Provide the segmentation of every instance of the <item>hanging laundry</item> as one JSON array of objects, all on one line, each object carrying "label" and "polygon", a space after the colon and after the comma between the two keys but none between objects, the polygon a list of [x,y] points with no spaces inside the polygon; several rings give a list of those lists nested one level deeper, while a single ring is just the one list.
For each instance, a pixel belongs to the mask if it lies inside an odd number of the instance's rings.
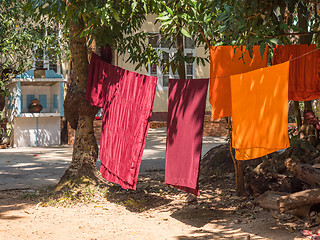
[{"label": "hanging laundry", "polygon": [[238,160],[247,160],[257,158],[278,150],[289,147],[288,128],[288,91],[289,61],[281,64],[265,68],[258,69],[247,73],[231,76],[232,113],[233,124],[232,135],[232,145],[235,150],[235,158]]},{"label": "hanging laundry", "polygon": [[137,181],[141,160],[144,148],[154,101],[157,79],[154,77],[147,76],[122,69],[101,60],[100,57],[93,53],[91,59],[86,92],[86,99],[93,105],[103,107],[102,128],[100,144],[100,153],[99,157],[102,163],[100,170],[103,177],[109,181],[116,183],[127,189],[135,189]]},{"label": "hanging laundry", "polygon": [[188,79],[184,80],[178,79],[169,79],[169,86],[168,112],[167,129],[166,161],[165,172],[165,183],[172,185],[178,188],[195,195],[199,195],[198,184],[199,165],[201,156],[202,141],[204,116],[205,112],[206,98],[208,86],[208,79]]},{"label": "hanging laundry", "polygon": [[320,49],[316,51],[316,44],[309,45],[305,44],[299,45],[277,45],[273,53],[273,65],[275,65],[290,60],[289,87],[289,91],[288,96],[289,100],[300,101],[307,101],[316,99],[320,97]]},{"label": "hanging laundry", "polygon": [[212,119],[216,119],[231,116],[231,101],[230,78],[229,76],[232,75],[243,73],[267,66],[268,52],[268,47],[266,47],[263,57],[261,57],[260,50],[260,46],[255,45],[257,46],[253,46],[253,54],[251,59],[248,51],[245,46],[239,48],[235,48],[235,46],[212,46],[210,49],[210,94],[209,99],[212,106]]}]

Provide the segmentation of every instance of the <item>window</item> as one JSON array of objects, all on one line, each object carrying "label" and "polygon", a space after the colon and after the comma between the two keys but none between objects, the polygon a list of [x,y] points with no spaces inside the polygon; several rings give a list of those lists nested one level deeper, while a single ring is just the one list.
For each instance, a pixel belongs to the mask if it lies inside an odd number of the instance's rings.
[{"label": "window", "polygon": [[33,94],[28,94],[27,97],[27,107],[30,105],[35,98],[35,95]]},{"label": "window", "polygon": [[44,67],[44,54],[43,49],[37,49],[35,52],[35,68],[38,69],[43,69]]},{"label": "window", "polygon": [[[192,63],[186,63],[186,78],[189,79],[193,79],[194,73],[194,64]],[[191,57],[193,57],[193,54],[191,53],[187,53],[186,56]]]},{"label": "window", "polygon": [[[177,51],[175,43],[171,44],[168,40],[163,40],[163,38],[160,34],[156,33],[149,33],[150,36],[148,40],[150,45],[155,49],[160,50],[162,55],[161,58],[164,60],[168,60],[172,59],[174,55]],[[178,72],[172,73],[174,72],[170,69],[167,71],[165,71],[166,65],[160,67],[156,65],[150,65],[149,68],[149,75],[154,76],[158,78],[158,89],[162,89],[168,87],[169,78],[179,78]],[[195,45],[193,40],[184,36],[184,51],[185,55],[191,57],[195,57]],[[195,76],[195,61],[192,63],[185,63],[186,79],[193,79]]]},{"label": "window", "polygon": [[39,102],[42,106],[44,111],[46,111],[47,107],[47,95],[43,94],[39,94]]},{"label": "window", "polygon": [[58,109],[59,107],[59,96],[56,94],[54,94],[53,97],[53,107],[54,109]]}]

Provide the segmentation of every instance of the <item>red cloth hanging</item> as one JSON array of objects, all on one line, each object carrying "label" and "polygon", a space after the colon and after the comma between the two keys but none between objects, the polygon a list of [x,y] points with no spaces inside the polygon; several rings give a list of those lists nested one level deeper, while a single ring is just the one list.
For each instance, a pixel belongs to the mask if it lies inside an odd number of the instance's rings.
[{"label": "red cloth hanging", "polygon": [[[301,101],[307,101],[315,99],[320,98],[320,49],[316,50],[316,45],[314,44],[309,45],[305,44],[299,45],[277,45],[273,52],[273,65],[275,65],[290,60],[289,86],[288,95],[288,100]],[[311,53],[311,51],[315,51]]]},{"label": "red cloth hanging", "polygon": [[178,188],[195,195],[199,195],[198,184],[199,165],[201,156],[203,125],[205,110],[207,89],[208,87],[208,79],[189,79],[185,80],[177,79],[169,79],[169,86],[168,112],[167,129],[166,161],[165,172],[165,183],[172,185]]},{"label": "red cloth hanging", "polygon": [[100,152],[99,157],[102,164],[100,170],[103,177],[112,182],[119,184],[126,189],[135,189],[137,181],[141,160],[144,148],[154,101],[155,92],[157,83],[157,78],[143,75],[122,69],[103,61],[96,54],[92,53],[88,78],[86,93],[86,99],[93,105],[103,107],[102,128],[100,144]]}]

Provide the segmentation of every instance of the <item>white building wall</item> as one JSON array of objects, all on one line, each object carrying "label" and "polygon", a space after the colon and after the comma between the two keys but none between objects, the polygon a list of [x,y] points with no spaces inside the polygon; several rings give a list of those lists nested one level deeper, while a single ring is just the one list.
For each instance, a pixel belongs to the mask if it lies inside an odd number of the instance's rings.
[{"label": "white building wall", "polygon": [[15,118],[14,123],[14,147],[30,147],[39,146],[60,145],[60,117],[44,117],[38,118],[38,129],[37,126],[37,119],[34,117],[21,117],[19,118]]},{"label": "white building wall", "polygon": [[59,145],[61,144],[61,122],[60,117],[47,117],[43,118],[39,118],[39,123],[38,121],[39,127],[39,146]]}]

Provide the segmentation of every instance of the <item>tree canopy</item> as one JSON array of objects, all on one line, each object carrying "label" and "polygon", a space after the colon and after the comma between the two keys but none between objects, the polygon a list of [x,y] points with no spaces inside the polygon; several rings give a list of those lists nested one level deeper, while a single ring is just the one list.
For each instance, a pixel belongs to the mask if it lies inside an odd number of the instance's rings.
[{"label": "tree canopy", "polygon": [[[220,0],[216,1],[204,0],[198,1],[192,0],[172,1],[156,0],[140,0],[122,1],[102,0],[84,1],[68,0],[50,0],[44,1],[36,0],[28,1],[24,9],[22,9],[23,1],[1,1],[1,58],[6,60],[1,62],[4,69],[14,65],[17,70],[24,70],[29,67],[32,54],[29,50],[38,47],[42,47],[46,44],[54,44],[48,38],[44,41],[40,41],[40,33],[49,18],[51,23],[60,24],[67,29],[70,22],[82,20],[84,24],[83,29],[79,29],[79,36],[88,38],[89,44],[94,38],[99,46],[108,44],[116,48],[120,54],[128,53],[128,60],[139,67],[154,64],[164,64],[158,56],[160,55],[146,42],[148,34],[140,29],[146,18],[146,14],[156,14],[160,26],[160,33],[164,36],[163,40],[171,40],[172,46],[178,33],[194,39],[197,46],[203,44],[207,47],[211,45],[247,45],[250,52],[251,47],[256,44],[260,44],[262,52],[267,44],[272,48],[276,44],[290,44],[290,36],[306,36],[310,42],[320,42],[319,21],[319,2],[310,0],[306,1],[296,0],[292,1],[282,0],[265,1],[247,0],[240,1],[228,0]],[[187,57],[177,54],[172,61],[172,67],[176,66],[179,61],[191,61]],[[304,14],[307,21],[307,29],[301,27],[298,19],[299,15]],[[36,26],[29,20],[35,18],[38,24]],[[198,59],[197,62],[204,64],[204,59]]]},{"label": "tree canopy", "polygon": [[[197,46],[202,45],[208,47],[211,45],[246,45],[251,53],[252,45],[260,44],[262,54],[267,45],[272,48],[277,44],[290,44],[293,37],[298,36],[302,36],[308,40],[304,43],[320,43],[319,21],[320,5],[319,1],[302,1],[298,0],[290,1],[283,0],[263,1],[248,0],[240,1],[236,1],[220,0],[216,1],[204,0],[200,1],[188,0],[182,1],[157,1],[156,13],[160,22],[162,34],[175,38],[179,31],[186,36],[194,39]],[[304,19],[305,23],[300,20]]]},{"label": "tree canopy", "polygon": [[[129,61],[139,67],[143,66],[147,67],[151,64],[166,64],[159,57],[159,53],[146,42],[149,33],[141,31],[141,27],[146,18],[146,14],[155,14],[160,25],[160,32],[164,42],[170,40],[172,47],[179,33],[194,40],[197,46],[202,45],[208,46],[213,45],[246,45],[251,53],[251,47],[256,44],[260,44],[262,53],[267,45],[273,47],[277,44],[290,44],[290,36],[306,36],[310,42],[320,42],[319,21],[319,2],[310,0],[306,1],[294,0],[295,1],[280,0],[267,1],[245,0],[241,1],[227,0],[214,1],[206,0],[197,1],[193,0],[172,1],[154,0],[113,1],[108,0],[80,1],[49,0],[45,1],[34,0],[27,3],[27,10],[38,13],[38,20],[44,15],[67,26],[71,21],[83,21],[84,25],[83,29],[79,30],[79,37],[87,37],[90,43],[95,38],[98,45],[108,44],[116,48],[120,54],[126,53]],[[179,62],[194,61],[178,53],[168,62],[174,69]],[[302,28],[298,18],[299,14],[305,15],[307,22],[307,28]],[[199,58],[196,62],[204,64],[206,59]]]},{"label": "tree canopy", "polygon": [[24,10],[24,1],[2,0],[0,4],[0,72],[1,78],[0,82],[2,85],[4,81],[13,77],[18,74],[28,70],[32,67],[35,51],[37,49],[42,49],[47,55],[61,55],[64,50],[65,54],[66,47],[65,42],[63,42],[58,37],[58,33],[55,31],[51,31],[51,34],[47,34],[49,29],[57,28],[58,27],[57,23],[48,20],[47,18],[35,19],[32,13]]}]

